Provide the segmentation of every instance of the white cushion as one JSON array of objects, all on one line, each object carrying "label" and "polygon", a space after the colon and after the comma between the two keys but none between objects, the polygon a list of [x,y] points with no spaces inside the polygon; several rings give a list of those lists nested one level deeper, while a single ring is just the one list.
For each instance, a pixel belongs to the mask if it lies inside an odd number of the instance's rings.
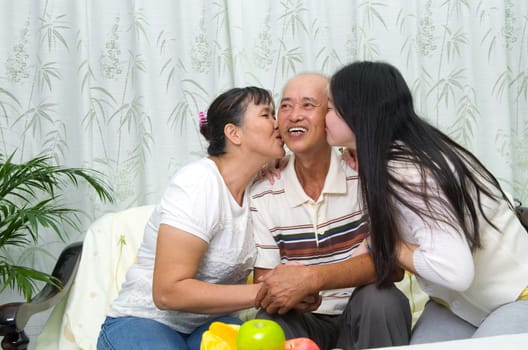
[{"label": "white cushion", "polygon": [[132,208],[115,213],[106,214],[91,225],[86,234],[83,244],[83,250],[78,271],[68,296],[54,309],[37,340],[36,348],[40,350],[51,349],[55,350],[60,349],[95,349],[100,326],[104,320],[110,303],[117,295],[128,269],[135,260],[138,249],[142,239],[145,226],[155,206],[143,206]]}]

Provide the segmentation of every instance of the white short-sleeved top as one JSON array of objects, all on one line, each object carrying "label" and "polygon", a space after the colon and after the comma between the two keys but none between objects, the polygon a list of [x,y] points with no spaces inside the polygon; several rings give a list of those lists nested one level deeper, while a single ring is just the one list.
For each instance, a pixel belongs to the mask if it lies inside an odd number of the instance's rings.
[{"label": "white short-sleeved top", "polygon": [[138,252],[137,262],[130,268],[117,298],[112,302],[108,315],[112,317],[133,316],[153,319],[165,324],[182,333],[190,333],[195,329],[217,315],[194,314],[186,312],[159,310],[152,301],[152,281],[158,231],[159,225],[163,223],[187,232],[204,240],[209,246],[202,260],[195,278],[209,283],[226,284],[241,284],[246,283],[248,275],[252,271],[256,254],[254,240],[249,228],[248,190],[246,192],[241,207],[233,198],[214,162],[207,157],[182,168],[171,180],[159,204],[154,210],[146,226],[143,240]]}]

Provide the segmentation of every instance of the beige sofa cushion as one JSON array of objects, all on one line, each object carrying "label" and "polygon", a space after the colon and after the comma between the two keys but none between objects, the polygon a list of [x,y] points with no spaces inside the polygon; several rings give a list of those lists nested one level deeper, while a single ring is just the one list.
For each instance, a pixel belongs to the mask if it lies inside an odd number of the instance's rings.
[{"label": "beige sofa cushion", "polygon": [[81,349],[88,350],[96,348],[96,342],[100,327],[104,319],[111,301],[116,297],[129,266],[135,261],[137,252],[143,236],[144,228],[155,206],[143,206],[132,208],[115,213],[106,214],[91,225],[87,231],[83,244],[83,250],[78,272],[68,296],[54,309],[37,340],[36,348],[40,350],[50,349]]}]

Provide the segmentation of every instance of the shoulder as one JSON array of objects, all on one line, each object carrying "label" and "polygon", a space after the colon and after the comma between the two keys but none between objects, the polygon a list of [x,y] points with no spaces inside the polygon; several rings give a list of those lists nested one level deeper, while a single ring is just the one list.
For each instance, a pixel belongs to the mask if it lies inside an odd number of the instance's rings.
[{"label": "shoulder", "polygon": [[184,166],[177,171],[170,180],[167,190],[170,193],[175,190],[182,194],[186,193],[190,196],[197,196],[198,194],[203,192],[208,193],[208,196],[214,196],[214,194],[219,192],[219,188],[225,186],[214,162],[207,158],[202,158],[202,159],[195,161]]},{"label": "shoulder", "polygon": [[348,187],[346,190],[349,195],[354,195],[350,189],[359,187],[359,175],[357,171],[347,164],[339,150],[333,150],[333,154],[331,160],[331,164],[329,172],[327,176],[327,181],[332,182],[332,186],[338,186],[342,183],[346,183]]},{"label": "shoulder", "polygon": [[265,199],[270,198],[276,195],[285,193],[284,184],[284,172],[281,172],[281,178],[277,179],[277,177],[272,185],[267,178],[263,180],[255,183],[251,186],[250,191],[250,198],[252,201],[257,200],[261,200]]},{"label": "shoulder", "polygon": [[332,147],[331,156],[330,160],[331,168],[334,167],[336,168],[338,172],[343,171],[346,177],[353,177],[357,178],[359,176],[358,175],[357,171],[347,164],[343,155],[342,151],[338,148]]},{"label": "shoulder", "polygon": [[180,168],[175,174],[175,176],[181,176],[181,177],[193,175],[196,176],[196,173],[212,174],[215,169],[215,165],[213,161],[208,158],[201,158],[185,165]]},{"label": "shoulder", "polygon": [[180,168],[174,175],[171,180],[171,182],[178,181],[187,181],[191,182],[200,183],[207,182],[207,179],[216,178],[220,177],[219,173],[214,162],[208,158],[203,158],[187,164]]},{"label": "shoulder", "polygon": [[339,159],[339,164],[345,175],[347,180],[357,180],[359,179],[359,175],[357,171],[348,165],[345,160],[341,159]]},{"label": "shoulder", "polygon": [[275,178],[273,185],[267,178],[257,182],[253,183],[250,190],[250,199],[270,198],[278,194],[284,194],[286,187],[291,186],[293,182],[297,181],[293,168],[294,160],[294,155],[288,155],[287,162],[285,166],[280,172],[280,178]]}]

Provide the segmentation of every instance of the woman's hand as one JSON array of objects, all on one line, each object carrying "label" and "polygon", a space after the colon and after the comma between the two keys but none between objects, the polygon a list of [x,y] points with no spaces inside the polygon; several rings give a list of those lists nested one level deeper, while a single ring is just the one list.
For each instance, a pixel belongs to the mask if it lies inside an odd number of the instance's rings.
[{"label": "woman's hand", "polygon": [[399,265],[404,269],[413,273],[416,274],[416,271],[414,266],[413,257],[414,252],[419,246],[419,245],[408,243],[400,240],[396,244],[396,252]]},{"label": "woman's hand", "polygon": [[261,169],[255,178],[255,182],[260,182],[264,180],[264,179],[268,179],[270,184],[274,184],[275,178],[280,179],[280,175],[281,171],[285,168],[288,163],[289,159],[289,154],[279,159],[273,160],[265,164]]},{"label": "woman's hand", "polygon": [[370,238],[365,238],[352,252],[351,256],[357,256],[363,254],[370,253],[369,243],[368,239]]},{"label": "woman's hand", "polygon": [[312,312],[318,309],[322,301],[322,297],[321,297],[318,292],[313,294],[306,297],[292,308],[302,313],[308,312]]},{"label": "woman's hand", "polygon": [[357,172],[358,171],[358,167],[357,154],[355,149],[345,148],[341,148],[340,150],[342,154],[343,159],[347,164],[347,165],[353,169]]}]

